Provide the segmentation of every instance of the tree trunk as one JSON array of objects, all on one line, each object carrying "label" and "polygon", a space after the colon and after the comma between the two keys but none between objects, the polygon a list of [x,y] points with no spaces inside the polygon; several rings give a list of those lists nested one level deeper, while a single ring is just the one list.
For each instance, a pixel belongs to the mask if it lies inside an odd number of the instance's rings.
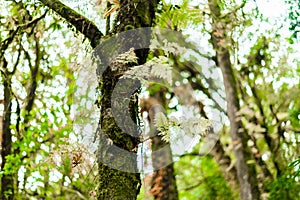
[{"label": "tree trunk", "polygon": [[[98,188],[98,199],[136,199],[140,188],[140,178],[139,173],[131,173],[137,172],[136,151],[139,142],[138,127],[127,127],[125,134],[116,122],[113,116],[120,114],[129,114],[133,122],[137,123],[138,106],[136,96],[131,95],[137,93],[138,88],[130,93],[129,99],[112,99],[113,90],[120,79],[120,71],[125,72],[122,68],[128,69],[134,65],[143,64],[146,60],[148,53],[148,49],[141,49],[135,48],[134,52],[137,57],[137,62],[129,61],[125,59],[123,63],[115,62],[107,62],[108,60],[113,61],[113,57],[117,52],[117,55],[127,52],[133,47],[142,46],[138,43],[150,44],[149,32],[145,35],[141,32],[135,36],[139,37],[122,38],[116,43],[118,51],[112,52],[116,46],[112,45],[105,49],[97,48],[102,44],[101,39],[103,35],[91,21],[57,0],[40,0],[44,5],[49,7],[71,24],[89,40],[92,47],[98,49],[94,52],[100,56],[101,62],[97,69],[97,74],[102,77],[99,82],[101,93],[101,99],[98,103],[101,111],[98,132],[100,139],[100,144],[98,150],[99,183]],[[155,10],[159,0],[120,0],[119,11],[115,20],[113,30],[109,35],[113,35],[128,30],[143,27],[151,27],[155,14]],[[113,167],[103,163],[103,161],[107,161]],[[112,105],[116,107],[121,109],[112,109]],[[126,90],[126,85],[125,85],[120,88]],[[102,67],[106,69],[101,71]],[[128,46],[131,42],[132,46]],[[135,83],[137,87],[139,83]],[[120,167],[124,170],[119,170]]]},{"label": "tree trunk", "polygon": [[[99,171],[98,199],[136,199],[141,186],[140,175],[137,169],[137,159],[136,150],[139,143],[139,135],[137,126],[133,127],[124,126],[126,133],[118,125],[114,116],[122,116],[129,114],[133,122],[137,124],[138,104],[137,98],[132,94],[136,94],[139,87],[138,81],[132,84],[133,80],[121,84],[119,93],[130,93],[127,100],[122,98],[122,96],[112,99],[113,91],[120,80],[120,69],[128,69],[132,66],[145,63],[148,53],[148,49],[139,49],[135,48],[134,52],[137,57],[137,63],[128,60],[123,62],[109,62],[106,56],[111,56],[115,53],[119,55],[130,50],[133,47],[139,46],[143,43],[150,44],[150,35],[139,34],[134,37],[120,38],[116,44],[119,48],[119,52],[103,52],[107,49],[100,48],[98,52],[102,63],[98,68],[97,72],[102,72],[102,76],[100,81],[102,98],[99,104],[101,110],[100,121],[101,131],[99,131],[100,139],[99,151],[98,153],[99,159],[98,163]],[[113,28],[113,34],[120,33],[124,31],[141,27],[151,27],[154,18],[157,1],[135,0],[124,0],[120,2],[120,8],[116,18],[115,24]],[[103,160],[108,161],[113,165],[113,168],[103,163]],[[130,91],[129,86],[135,86],[136,91]],[[107,141],[113,144],[113,148]],[[106,70],[101,70],[103,66]],[[109,63],[108,67],[104,66]],[[119,167],[123,168],[120,171]]]},{"label": "tree trunk", "polygon": [[[218,140],[210,152],[210,155],[212,155],[217,163],[218,163],[223,174],[225,178],[234,189],[237,188],[238,184],[236,168],[232,165],[232,161],[230,157],[227,155],[223,148],[222,144],[220,140]],[[201,78],[196,77],[200,73],[196,70],[194,70],[194,67],[189,65],[196,65],[198,64],[193,64],[192,61],[187,62],[183,62],[174,56],[173,58],[175,63],[176,63],[175,66],[179,68],[180,71],[184,71],[186,70],[190,75],[189,79],[191,83],[191,86],[193,90],[199,90],[203,92],[208,98],[215,102],[215,108],[221,111],[225,114],[226,114],[226,112],[214,99],[208,89],[208,88],[203,85]],[[197,99],[192,99],[193,105],[198,105],[199,110],[202,117],[208,119],[207,114],[204,109],[205,105],[201,102],[196,100]],[[214,85],[210,84],[210,88],[217,92]],[[194,82],[193,83],[192,79],[196,79],[198,81]],[[203,75],[200,76],[203,77]]]},{"label": "tree trunk", "polygon": [[175,176],[174,167],[172,159],[172,151],[169,142],[163,141],[161,136],[158,134],[158,130],[156,129],[154,124],[155,116],[157,113],[161,112],[165,113],[164,110],[166,108],[165,89],[161,87],[159,91],[154,94],[150,95],[150,98],[144,100],[142,109],[148,112],[149,116],[148,120],[151,127],[150,131],[152,154],[152,164],[155,171],[153,172],[151,184],[151,192],[155,200],[178,200],[178,194]]},{"label": "tree trunk", "polygon": [[[10,126],[11,115],[11,111],[12,107],[11,102],[12,95],[10,90],[11,86],[11,80],[10,76],[7,72],[7,63],[5,59],[4,60],[3,69],[5,70],[3,75],[4,97],[4,108],[2,122],[2,130],[3,130],[1,146],[1,169],[3,172],[6,162],[6,157],[12,154],[12,138]],[[3,174],[1,180],[1,191],[0,198],[3,199],[8,199],[10,200],[14,198],[14,174]]]},{"label": "tree trunk", "polygon": [[226,28],[226,23],[220,19],[221,13],[219,5],[222,3],[217,0],[209,0],[209,6],[213,20],[212,23],[212,34],[211,32],[212,42],[213,46],[216,51],[216,55],[218,64],[222,71],[225,88],[226,99],[227,103],[227,111],[230,122],[230,132],[232,140],[234,144],[234,152],[236,159],[236,165],[239,183],[240,183],[240,195],[242,200],[260,199],[260,194],[257,181],[255,165],[246,163],[252,159],[250,151],[247,145],[248,137],[247,133],[244,131],[241,120],[236,118],[236,113],[240,108],[239,104],[239,100],[236,87],[236,82],[233,69],[231,64],[229,51],[226,46],[227,42],[225,26]]}]

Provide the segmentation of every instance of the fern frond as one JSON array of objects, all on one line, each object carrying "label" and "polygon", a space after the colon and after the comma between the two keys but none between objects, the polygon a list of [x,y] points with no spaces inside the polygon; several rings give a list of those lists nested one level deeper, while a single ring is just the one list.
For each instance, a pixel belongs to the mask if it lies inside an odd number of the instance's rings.
[{"label": "fern frond", "polygon": [[171,64],[169,64],[169,59],[163,56],[161,56],[157,58],[154,58],[143,65],[136,66],[127,71],[123,77],[124,78],[129,78],[137,80],[144,82],[153,80],[158,79],[166,80],[167,84],[172,85],[172,74],[173,76]]},{"label": "fern frond", "polygon": [[165,142],[170,142],[171,136],[170,128],[179,128],[185,132],[185,133],[194,137],[198,135],[199,135],[203,137],[207,136],[212,125],[210,120],[203,118],[193,118],[180,121],[174,117],[173,117],[169,119],[161,112],[156,114],[155,117],[154,123],[157,128],[160,132],[159,134]]}]

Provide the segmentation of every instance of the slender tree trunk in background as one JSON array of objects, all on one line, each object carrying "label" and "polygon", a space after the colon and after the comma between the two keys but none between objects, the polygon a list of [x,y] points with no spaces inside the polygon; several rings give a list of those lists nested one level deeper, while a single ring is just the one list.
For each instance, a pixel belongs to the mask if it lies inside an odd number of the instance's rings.
[{"label": "slender tree trunk in background", "polygon": [[[218,140],[211,151],[210,150],[210,155],[212,155],[215,161],[219,164],[221,172],[222,172],[225,178],[233,188],[237,188],[238,184],[237,175],[236,169],[234,165],[232,165],[232,161],[231,159],[226,153],[224,149],[220,140]],[[178,58],[174,57],[175,66],[181,71],[183,71],[187,70],[187,71],[190,75],[189,79],[191,82],[191,87],[195,90],[199,90],[203,92],[207,97],[213,101],[214,101],[214,99],[210,93],[207,87],[204,86],[201,79],[198,78],[197,75],[199,72],[197,70],[193,70],[193,66],[189,66],[194,63],[190,62],[192,61],[186,62],[181,62]],[[193,105],[198,105],[199,110],[202,117],[208,119],[207,114],[204,109],[205,105],[201,102],[196,100],[197,99],[193,99]],[[218,109],[226,114],[224,109],[216,102],[215,103],[216,109]],[[192,79],[196,79],[198,81],[194,82],[193,83]]]},{"label": "slender tree trunk in background", "polygon": [[226,99],[227,103],[227,111],[230,122],[230,132],[232,140],[234,144],[234,152],[236,159],[236,165],[239,183],[240,185],[240,195],[242,200],[251,200],[260,198],[260,193],[258,187],[256,169],[254,164],[247,164],[247,160],[248,161],[252,159],[250,151],[248,145],[247,147],[248,136],[243,128],[241,120],[236,118],[236,112],[240,109],[239,104],[239,100],[237,92],[235,76],[231,64],[229,51],[226,46],[226,35],[225,31],[226,23],[220,19],[221,11],[219,6],[222,2],[215,0],[209,0],[209,6],[213,20],[212,23],[212,31],[211,35],[212,39],[212,43],[216,53],[218,64],[222,71],[225,88]]},{"label": "slender tree trunk in background", "polygon": [[[151,192],[154,197],[154,199],[159,200],[177,200],[178,198],[178,194],[176,182],[173,162],[170,163],[170,164],[166,166],[154,171],[152,177],[152,181]],[[152,140],[152,152],[153,152],[162,148],[164,148],[164,152],[156,155],[152,155],[152,162],[157,164],[159,165],[169,159],[172,159],[172,155],[170,145],[163,141],[162,140],[160,136],[155,136]]]},{"label": "slender tree trunk in background", "polygon": [[155,200],[178,200],[178,194],[175,176],[174,167],[172,160],[172,151],[169,142],[163,141],[161,136],[159,136],[154,124],[155,115],[160,112],[166,113],[163,111],[166,106],[165,91],[163,87],[159,91],[152,95],[142,103],[143,109],[147,111],[149,115],[149,122],[151,127],[151,131],[150,135],[151,139],[152,157],[152,164],[154,169],[157,169],[153,173],[152,177],[151,186],[151,192]]},{"label": "slender tree trunk in background", "polygon": [[[1,43],[1,53],[0,57],[3,62],[2,69],[2,77],[4,89],[4,108],[2,120],[2,124],[3,134],[1,140],[1,148],[2,146],[1,155],[2,161],[1,166],[1,170],[4,170],[8,156],[15,156],[20,155],[20,146],[16,147],[12,149],[12,136],[10,127],[11,125],[11,113],[13,103],[16,108],[13,115],[17,116],[16,120],[14,137],[21,143],[23,142],[23,134],[20,134],[21,108],[17,96],[14,95],[12,88],[12,78],[15,74],[20,63],[20,55],[24,53],[24,58],[28,61],[28,65],[30,69],[30,80],[28,85],[27,83],[27,95],[23,103],[26,107],[22,110],[25,111],[25,116],[23,116],[23,122],[25,125],[23,130],[26,132],[30,126],[29,122],[30,120],[30,112],[33,108],[36,95],[35,93],[38,85],[38,78],[40,62],[42,54],[40,48],[39,39],[34,32],[36,29],[38,23],[45,17],[47,12],[44,12],[44,14],[32,20],[33,16],[28,13],[19,24],[24,24],[24,27],[15,29],[13,28],[8,39]],[[11,199],[18,198],[18,193],[17,189],[19,184],[18,179],[18,169],[19,165],[17,165],[9,169],[1,177],[1,186],[2,188],[0,198],[3,199]],[[22,45],[21,40],[19,37],[26,33],[28,34],[28,38],[33,35],[35,44],[34,52],[35,58],[31,57],[30,53],[22,47],[17,49],[18,51],[18,57],[13,65],[12,71],[10,67],[9,67],[4,55],[9,46]],[[20,10],[25,9],[26,4],[21,2],[15,2],[15,6]],[[23,156],[19,159],[20,163],[24,161],[27,156]],[[32,27],[31,33],[28,33],[26,29],[28,29]]]},{"label": "slender tree trunk in background", "polygon": [[[6,157],[12,153],[12,137],[10,128],[11,112],[12,107],[11,102],[12,95],[11,92],[11,79],[9,74],[7,71],[7,63],[5,59],[2,68],[3,67],[4,71],[2,75],[3,75],[4,78],[2,79],[4,88],[4,106],[2,122],[2,130],[3,130],[1,146],[1,170],[3,170],[6,163]],[[8,199],[10,200],[14,198],[14,175],[12,174],[3,174],[1,178],[1,189],[0,198],[3,199]]]}]

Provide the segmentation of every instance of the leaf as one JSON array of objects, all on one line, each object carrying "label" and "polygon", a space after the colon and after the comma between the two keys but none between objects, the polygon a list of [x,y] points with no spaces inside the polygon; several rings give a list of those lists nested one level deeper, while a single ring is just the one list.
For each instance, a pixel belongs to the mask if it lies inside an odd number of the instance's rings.
[{"label": "leaf", "polygon": [[161,139],[166,142],[170,142],[171,138],[171,135],[169,130],[165,130],[167,131],[163,131],[158,134],[159,135],[163,137]]}]

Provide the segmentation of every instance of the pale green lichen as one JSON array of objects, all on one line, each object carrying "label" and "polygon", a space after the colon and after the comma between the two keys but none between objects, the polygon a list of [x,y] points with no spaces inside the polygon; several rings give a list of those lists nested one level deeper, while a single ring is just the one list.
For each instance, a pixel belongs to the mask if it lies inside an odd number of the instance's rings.
[{"label": "pale green lichen", "polygon": [[114,72],[122,73],[122,74],[128,70],[131,63],[132,64],[136,64],[138,63],[138,59],[135,53],[133,48],[130,49],[130,50],[124,53],[119,55],[112,63],[111,66],[111,70]]}]

